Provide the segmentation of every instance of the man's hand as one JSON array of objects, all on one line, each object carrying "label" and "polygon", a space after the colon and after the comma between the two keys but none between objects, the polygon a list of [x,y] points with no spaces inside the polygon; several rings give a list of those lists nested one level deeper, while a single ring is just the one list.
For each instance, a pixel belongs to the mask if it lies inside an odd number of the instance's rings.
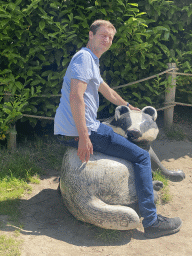
[{"label": "man's hand", "polygon": [[133,106],[129,104],[129,108],[132,110],[141,111],[139,108],[135,107],[133,107]]},{"label": "man's hand", "polygon": [[83,138],[79,138],[78,149],[77,155],[78,155],[80,160],[83,162],[88,162],[90,158],[90,154],[93,154],[93,146],[91,142],[89,137],[86,138],[82,137]]}]

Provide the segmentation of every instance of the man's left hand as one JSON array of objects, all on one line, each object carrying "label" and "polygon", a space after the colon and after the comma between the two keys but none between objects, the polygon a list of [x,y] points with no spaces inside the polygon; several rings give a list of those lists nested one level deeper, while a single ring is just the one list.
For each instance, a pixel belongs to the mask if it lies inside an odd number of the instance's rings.
[{"label": "man's left hand", "polygon": [[141,111],[139,108],[135,107],[133,107],[133,106],[129,104],[129,108],[132,110]]}]

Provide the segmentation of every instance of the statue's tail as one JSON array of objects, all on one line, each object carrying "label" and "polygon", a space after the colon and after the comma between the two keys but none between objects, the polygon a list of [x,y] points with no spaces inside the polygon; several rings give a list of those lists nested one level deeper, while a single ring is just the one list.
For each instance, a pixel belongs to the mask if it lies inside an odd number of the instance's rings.
[{"label": "statue's tail", "polygon": [[81,198],[78,199],[78,202],[75,202],[75,211],[70,207],[71,203],[70,201],[70,206],[68,205],[67,205],[70,212],[78,219],[82,221],[87,222],[105,229],[124,230],[128,230],[137,228],[140,222],[139,217],[135,210],[131,208],[126,206],[116,205],[109,205],[105,203],[101,200],[96,197],[91,197],[90,199],[81,197]]}]

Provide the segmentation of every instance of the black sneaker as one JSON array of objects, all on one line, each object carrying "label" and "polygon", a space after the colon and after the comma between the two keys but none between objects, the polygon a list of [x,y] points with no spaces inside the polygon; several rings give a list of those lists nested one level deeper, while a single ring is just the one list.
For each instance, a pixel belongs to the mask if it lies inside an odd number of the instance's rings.
[{"label": "black sneaker", "polygon": [[168,218],[164,217],[161,215],[157,215],[157,219],[156,223],[149,227],[143,229],[145,230],[144,235],[149,238],[156,238],[158,237],[167,235],[175,233],[179,231],[181,227],[182,223],[181,219],[179,217],[173,218]]}]

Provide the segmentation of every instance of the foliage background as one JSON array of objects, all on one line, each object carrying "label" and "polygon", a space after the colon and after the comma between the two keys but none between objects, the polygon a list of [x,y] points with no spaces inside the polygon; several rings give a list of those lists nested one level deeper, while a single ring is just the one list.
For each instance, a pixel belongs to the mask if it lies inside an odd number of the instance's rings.
[{"label": "foliage background", "polygon": [[[59,97],[50,96],[60,94],[63,77],[70,60],[74,53],[87,43],[90,24],[96,19],[106,19],[111,21],[118,30],[112,46],[109,51],[104,54],[100,61],[101,74],[108,84],[112,87],[128,83],[164,71],[167,67],[167,62],[176,62],[180,72],[192,72],[192,34],[191,29],[192,5],[190,0],[179,1],[151,0],[135,1],[121,0],[91,0],[87,1],[81,0],[0,0],[0,104],[0,139],[4,139],[9,129],[23,113],[49,117],[53,117],[59,102]],[[164,94],[167,84],[166,76],[117,90],[124,98],[132,104],[141,108],[146,105],[161,106],[164,99]],[[178,77],[177,86],[177,101],[188,103],[192,103],[192,79],[187,77]],[[114,106],[101,97],[100,117],[111,114],[114,110]],[[38,121],[33,118],[28,118],[33,126]],[[3,93],[12,93],[10,98],[3,97]],[[50,97],[36,97],[46,95]],[[42,125],[48,121],[43,120]],[[23,116],[22,121],[27,119]]]}]

